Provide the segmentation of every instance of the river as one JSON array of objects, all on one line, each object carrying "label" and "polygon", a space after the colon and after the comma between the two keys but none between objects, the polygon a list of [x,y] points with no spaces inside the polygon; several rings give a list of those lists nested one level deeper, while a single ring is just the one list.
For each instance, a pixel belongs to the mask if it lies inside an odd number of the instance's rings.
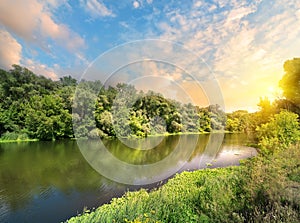
[{"label": "river", "polygon": [[[118,197],[128,190],[136,190],[142,187],[149,188],[157,187],[165,179],[171,176],[176,172],[205,168],[210,168],[234,165],[238,165],[240,159],[256,155],[255,149],[245,146],[249,139],[245,135],[239,134],[225,134],[224,138],[218,134],[204,134],[202,135],[177,135],[162,137],[149,137],[143,140],[124,141],[114,140],[102,140],[103,144],[108,151],[107,156],[114,157],[124,163],[134,167],[139,166],[151,168],[151,171],[146,170],[148,175],[139,177],[144,172],[138,172],[139,176],[134,178],[123,171],[122,166],[110,161],[109,167],[104,172],[99,171],[102,175],[92,168],[94,164],[84,152],[87,147],[96,147],[98,141],[87,141],[80,144],[73,140],[46,142],[0,143],[0,222],[10,223],[27,222],[33,223],[38,222],[51,223],[60,222],[80,213],[85,209],[90,209],[109,202],[114,197]],[[109,159],[101,153],[102,164]],[[131,149],[141,145],[141,149]],[[216,143],[222,140],[221,144]]]}]

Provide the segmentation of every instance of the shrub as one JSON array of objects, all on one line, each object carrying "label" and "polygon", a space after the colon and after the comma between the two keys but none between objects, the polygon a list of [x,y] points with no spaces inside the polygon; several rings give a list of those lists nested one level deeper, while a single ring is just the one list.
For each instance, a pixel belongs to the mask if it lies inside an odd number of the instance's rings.
[{"label": "shrub", "polygon": [[275,149],[280,147],[285,148],[289,147],[292,144],[296,143],[299,139],[300,133],[298,119],[297,121],[298,115],[287,111],[283,111],[274,116],[271,121],[267,123],[262,125],[256,129],[260,147],[262,152],[266,154],[273,153]]},{"label": "shrub", "polygon": [[1,140],[24,140],[29,139],[28,135],[25,133],[9,132],[4,133],[1,137]]},{"label": "shrub", "polygon": [[299,180],[300,166],[300,162],[299,158],[300,154],[300,149],[299,144],[288,148],[275,150],[274,153],[266,157],[260,155],[244,163],[245,169],[243,177],[246,181],[243,187],[244,194],[248,196],[242,214],[245,218],[245,222],[299,222],[300,216],[300,184]]}]

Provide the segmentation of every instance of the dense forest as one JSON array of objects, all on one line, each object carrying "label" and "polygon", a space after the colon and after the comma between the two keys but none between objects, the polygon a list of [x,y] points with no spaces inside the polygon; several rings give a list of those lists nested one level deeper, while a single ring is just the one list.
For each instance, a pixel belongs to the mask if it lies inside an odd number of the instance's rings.
[{"label": "dense forest", "polygon": [[[70,76],[61,77],[57,82],[42,76],[38,76],[26,68],[18,65],[13,65],[12,69],[8,71],[0,69],[0,135],[2,140],[23,140],[28,139],[51,140],[66,138],[74,138],[73,122],[76,126],[76,137],[124,137],[133,136],[142,137],[159,134],[185,132],[209,132],[217,130],[225,130],[231,132],[243,132],[250,133],[255,131],[257,127],[267,123],[276,114],[283,110],[287,110],[300,115],[300,92],[300,58],[295,58],[284,63],[285,73],[279,84],[283,90],[283,97],[278,99],[271,103],[267,98],[261,98],[258,104],[260,111],[253,113],[240,110],[226,115],[218,105],[211,105],[205,108],[200,108],[191,104],[182,104],[177,101],[165,98],[158,93],[137,91],[133,86],[121,83],[114,86],[104,87],[100,81],[83,81],[79,82]],[[128,105],[126,94],[130,95],[132,104]],[[123,97],[118,97],[122,91]]]},{"label": "dense forest", "polygon": [[[8,71],[0,70],[1,83],[0,86],[0,132],[2,140],[31,139],[50,140],[74,137],[72,121],[79,124],[77,137],[113,137],[117,135],[122,137],[133,136],[143,137],[149,135],[166,133],[189,132],[209,132],[213,129],[223,129],[226,123],[226,118],[225,114],[218,105],[212,105],[206,108],[200,108],[190,104],[183,105],[176,101],[167,99],[161,95],[154,92],[139,92],[132,86],[124,84],[119,84],[115,87],[111,86],[105,88],[100,81],[81,81],[78,85],[77,81],[70,76],[62,77],[57,82],[42,76],[38,76],[26,68],[14,64],[12,69]],[[115,108],[124,106],[127,102],[126,98],[118,98],[117,95],[121,92],[130,92],[130,96],[136,100],[128,111]],[[87,110],[92,111],[92,115],[88,116],[83,111]],[[124,118],[121,112],[128,112],[128,115]],[[96,125],[89,125],[93,120]],[[73,103],[75,95],[77,100]],[[100,89],[99,93],[95,89]]]}]

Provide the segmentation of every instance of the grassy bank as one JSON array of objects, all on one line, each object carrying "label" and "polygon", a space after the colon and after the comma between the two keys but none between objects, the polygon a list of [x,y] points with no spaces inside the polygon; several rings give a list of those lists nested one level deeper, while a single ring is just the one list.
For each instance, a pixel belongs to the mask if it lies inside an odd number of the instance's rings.
[{"label": "grassy bank", "polygon": [[[34,139],[23,137],[21,137],[17,134],[10,134],[13,136],[0,138],[0,143],[5,143],[24,142],[41,141],[43,141],[38,139]],[[220,133],[227,133],[229,132],[221,131],[214,131],[210,132],[186,132],[170,133],[166,133],[168,132],[161,134],[149,135],[146,137],[161,137],[177,135],[199,135],[203,134]],[[138,137],[133,135],[128,137],[123,137],[123,139],[136,139],[147,138],[145,137]],[[118,137],[112,136],[106,136],[108,137],[103,137],[103,139],[115,139]],[[77,140],[77,138],[66,138],[69,140]],[[80,139],[89,139],[88,137],[84,137]],[[100,139],[98,135],[96,139]],[[56,139],[52,139],[54,142]],[[52,140],[47,140],[47,141],[51,141]]]},{"label": "grassy bank", "polygon": [[273,154],[269,156],[264,156],[260,155],[248,161],[243,162],[241,166],[215,169],[208,169],[191,172],[186,172],[179,174],[162,187],[149,192],[142,190],[135,192],[128,192],[122,197],[117,199],[113,199],[110,204],[103,205],[90,214],[88,211],[80,216],[74,217],[68,220],[68,222],[145,222],[222,222],[299,222],[300,216],[300,178],[300,150],[299,146],[292,146],[284,150],[279,149]]},{"label": "grassy bank", "polygon": [[0,139],[0,143],[14,143],[27,142],[40,141],[37,139],[10,139],[12,140],[6,139]]}]

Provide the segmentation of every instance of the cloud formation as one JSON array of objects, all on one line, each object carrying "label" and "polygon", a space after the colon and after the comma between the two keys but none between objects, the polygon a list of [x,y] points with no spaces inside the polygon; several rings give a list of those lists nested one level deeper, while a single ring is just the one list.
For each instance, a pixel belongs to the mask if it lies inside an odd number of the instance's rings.
[{"label": "cloud formation", "polygon": [[10,33],[5,30],[1,30],[0,28],[0,67],[3,69],[10,69],[12,64],[19,64],[21,59],[22,47],[17,41]]},{"label": "cloud formation", "polygon": [[[45,1],[37,0],[2,0],[0,10],[0,29],[4,29],[0,32],[1,66],[9,67],[11,63],[19,63],[30,66],[40,72],[44,69],[44,73],[55,78],[55,74],[60,73],[53,64],[58,63],[63,71],[79,71],[78,67],[86,66],[95,57],[118,44],[130,41],[149,38],[173,41],[182,45],[196,54],[207,63],[211,71],[218,79],[228,108],[244,108],[248,102],[253,108],[261,96],[273,97],[268,89],[276,89],[279,81],[283,74],[282,66],[285,60],[299,56],[300,40],[300,2],[296,0],[213,0],[209,1],[197,0],[188,1],[180,0],[170,0],[167,4],[160,1],[146,0],[118,1],[94,0],[81,0],[73,2],[66,0],[49,0]],[[168,74],[167,79],[173,78],[189,86],[193,80],[185,79],[181,71],[171,68],[166,71],[165,67],[148,63],[147,68],[152,73],[158,77]],[[188,66],[193,74],[202,73],[201,69],[192,66],[196,62],[182,56],[177,61]],[[107,63],[103,67],[116,64],[116,58],[111,58],[111,64]],[[33,64],[27,63],[29,58]],[[15,49],[8,52],[8,48]],[[125,60],[123,53],[121,60]],[[238,99],[237,94],[243,98]]]},{"label": "cloud formation", "polygon": [[37,44],[41,47],[46,51],[50,51],[47,40],[50,38],[58,45],[67,49],[72,52],[81,48],[85,46],[85,42],[83,38],[78,34],[72,31],[67,25],[60,23],[56,22],[53,17],[50,6],[58,6],[57,2],[52,0],[48,5],[47,2],[43,2],[35,0],[16,0],[14,1],[6,0],[1,1],[0,14],[0,23],[5,26],[7,30],[13,33],[21,38],[31,44]]},{"label": "cloud formation", "polygon": [[[44,76],[53,80],[57,80],[59,79],[54,68],[50,68],[50,67],[44,64],[40,63],[37,61],[33,61],[29,59],[27,59],[24,63],[25,67],[26,67],[34,73],[38,75],[40,75]],[[58,69],[58,67],[54,67],[57,69]]]},{"label": "cloud formation", "polygon": [[135,9],[140,7],[140,3],[138,1],[134,1],[133,4],[133,6]]},{"label": "cloud formation", "polygon": [[101,2],[97,0],[80,0],[81,5],[82,5],[87,13],[89,13],[90,16],[95,19],[95,18],[108,17],[115,17],[116,15]]},{"label": "cloud formation", "polygon": [[22,47],[20,43],[8,32],[5,30],[0,30],[0,68],[3,69],[7,70],[11,69],[13,64],[23,65],[32,71],[36,74],[46,76],[44,77],[50,78],[54,80],[58,80],[58,76],[55,70],[55,68],[57,69],[58,67],[52,68],[51,68],[44,64],[29,59],[25,60],[22,59]]},{"label": "cloud formation", "polygon": [[[246,109],[244,99],[238,100],[232,96],[237,94],[240,91],[244,98],[251,98],[252,111],[261,96],[275,97],[266,89],[273,88],[277,89],[279,81],[283,74],[282,66],[285,60],[295,57],[299,54],[298,50],[300,46],[300,30],[298,27],[300,23],[300,3],[296,0],[269,1],[259,0],[252,1],[246,0],[235,1],[221,0],[215,0],[213,1],[195,1],[191,4],[187,3],[185,6],[175,7],[175,3],[171,2],[160,9],[160,13],[165,15],[164,19],[159,19],[154,29],[149,29],[144,35],[144,37],[158,38],[165,40],[169,40],[181,43],[186,47],[194,52],[201,58],[205,60],[218,79],[223,91],[228,110],[235,108],[242,107]],[[145,16],[145,20],[149,19],[153,20],[153,17]]]}]

